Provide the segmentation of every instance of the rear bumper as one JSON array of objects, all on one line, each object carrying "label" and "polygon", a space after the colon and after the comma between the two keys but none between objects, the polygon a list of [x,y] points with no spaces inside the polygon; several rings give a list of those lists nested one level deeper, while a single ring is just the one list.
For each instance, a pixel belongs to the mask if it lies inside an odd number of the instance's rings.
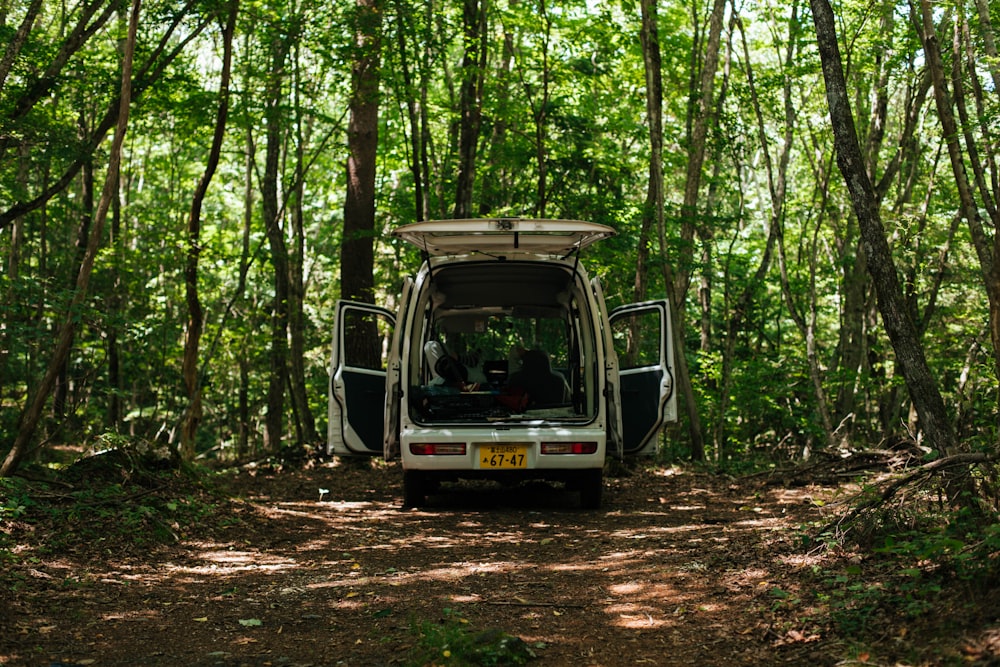
[{"label": "rear bumper", "polygon": [[[401,433],[401,457],[404,470],[416,470],[441,473],[445,477],[505,479],[558,478],[560,472],[602,468],[605,462],[606,438],[604,429],[589,427],[537,426],[504,429],[480,428],[417,428],[405,430]],[[570,453],[548,454],[542,452],[542,443],[595,443],[594,453]],[[426,450],[428,444],[456,445],[464,443],[464,452],[460,454],[416,454],[412,450]],[[488,448],[502,446],[518,453],[505,462],[492,461],[505,467],[492,467]]]}]

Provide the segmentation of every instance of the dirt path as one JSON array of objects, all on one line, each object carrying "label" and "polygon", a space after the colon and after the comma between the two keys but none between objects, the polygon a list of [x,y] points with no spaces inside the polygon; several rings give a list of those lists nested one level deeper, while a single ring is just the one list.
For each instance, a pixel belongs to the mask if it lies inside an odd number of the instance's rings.
[{"label": "dirt path", "polygon": [[[203,535],[178,535],[178,543],[146,553],[117,553],[113,547],[22,563],[24,583],[8,602],[10,623],[0,639],[0,665],[410,665],[420,649],[420,625],[493,638],[506,634],[519,637],[542,665],[690,665],[839,664],[852,650],[843,638],[828,634],[806,604],[809,578],[823,563],[796,546],[797,526],[822,519],[814,499],[826,490],[739,487],[721,477],[657,470],[609,480],[602,511],[579,511],[573,494],[549,487],[452,489],[423,510],[400,510],[399,470],[326,465],[296,471],[243,473],[234,482],[244,498],[226,509],[230,516]],[[438,664],[451,664],[442,649]]]}]

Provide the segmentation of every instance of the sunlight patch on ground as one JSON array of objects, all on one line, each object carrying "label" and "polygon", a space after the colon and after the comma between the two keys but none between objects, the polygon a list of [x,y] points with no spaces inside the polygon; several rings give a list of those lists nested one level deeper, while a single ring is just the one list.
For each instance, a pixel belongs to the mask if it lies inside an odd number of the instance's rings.
[{"label": "sunlight patch on ground", "polygon": [[613,594],[620,595],[633,595],[645,590],[645,584],[638,582],[627,582],[625,583],[610,585],[609,589]]},{"label": "sunlight patch on ground", "polygon": [[621,614],[613,624],[618,627],[630,629],[647,629],[664,627],[672,624],[664,619],[657,619],[649,614],[640,614],[636,615],[626,614]]}]

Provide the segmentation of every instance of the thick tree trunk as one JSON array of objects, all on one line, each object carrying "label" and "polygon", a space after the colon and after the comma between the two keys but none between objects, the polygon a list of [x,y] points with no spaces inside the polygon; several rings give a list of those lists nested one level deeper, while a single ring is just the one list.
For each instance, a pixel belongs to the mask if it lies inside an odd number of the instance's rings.
[{"label": "thick tree trunk", "polygon": [[[347,188],[344,211],[344,229],[341,247],[341,298],[370,303],[374,303],[374,276],[375,198],[381,47],[381,0],[357,0],[355,34],[356,51],[352,69],[352,91],[348,132]],[[346,332],[346,346],[360,354],[370,354],[373,347],[369,342],[376,333],[369,326]]]},{"label": "thick tree trunk", "polygon": [[83,261],[79,270],[74,292],[68,308],[67,316],[62,325],[45,375],[30,397],[20,417],[17,434],[9,452],[0,467],[0,477],[11,475],[16,471],[34,434],[59,371],[70,352],[77,321],[77,314],[87,296],[89,283],[111,201],[116,192],[123,144],[128,122],[132,85],[132,67],[140,7],[140,0],[132,0],[128,31],[122,62],[120,105],[117,116],[118,120],[112,144],[110,148],[108,169],[103,191],[95,216]]},{"label": "thick tree trunk", "polygon": [[399,0],[393,0],[399,29],[395,31],[397,39],[397,47],[409,128],[410,150],[410,170],[413,180],[414,209],[415,219],[419,221],[425,219],[425,199],[424,184],[421,167],[421,144],[422,136],[420,128],[420,109],[406,40],[414,31],[408,20],[411,8]]},{"label": "thick tree trunk", "polygon": [[486,9],[486,0],[463,0],[463,28],[465,49],[463,57],[460,96],[459,160],[457,177],[456,202],[454,212],[454,218],[466,218],[471,215],[474,183],[476,154],[482,118],[482,97],[487,50]]},{"label": "thick tree trunk", "polygon": [[866,171],[851,111],[836,32],[833,12],[828,0],[810,0],[824,75],[838,164],[850,192],[869,262],[868,267],[877,295],[878,305],[886,331],[895,351],[896,359],[927,438],[932,446],[945,453],[953,453],[955,446],[954,434],[935,380],[926,361],[923,349],[914,325],[907,315],[902,293],[883,227],[873,187]]}]

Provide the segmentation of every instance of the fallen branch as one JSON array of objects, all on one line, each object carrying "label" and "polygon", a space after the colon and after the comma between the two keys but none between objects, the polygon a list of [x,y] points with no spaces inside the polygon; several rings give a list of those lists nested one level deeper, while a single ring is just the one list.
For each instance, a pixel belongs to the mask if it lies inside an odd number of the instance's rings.
[{"label": "fallen branch", "polygon": [[903,488],[919,480],[925,479],[944,470],[960,467],[966,467],[997,461],[996,457],[981,452],[957,454],[938,459],[922,465],[908,473],[894,480],[884,488],[879,496],[865,502],[852,510],[844,516],[829,524],[819,531],[820,535],[831,529],[851,522],[863,513],[888,502]]}]

